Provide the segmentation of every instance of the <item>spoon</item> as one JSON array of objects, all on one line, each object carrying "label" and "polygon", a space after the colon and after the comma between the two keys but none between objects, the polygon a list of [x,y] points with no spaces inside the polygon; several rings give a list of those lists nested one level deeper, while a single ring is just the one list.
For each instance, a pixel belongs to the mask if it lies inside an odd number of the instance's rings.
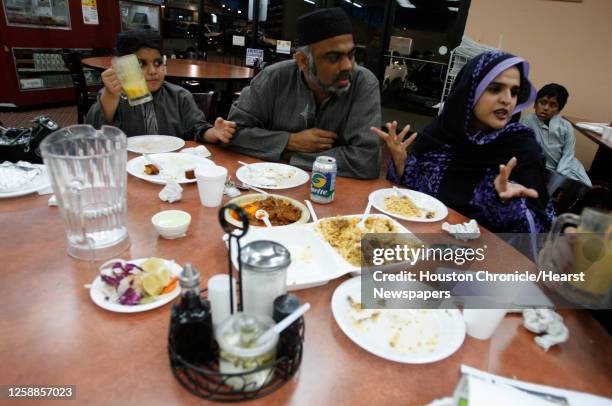
[{"label": "spoon", "polygon": [[368,200],[368,203],[360,221],[357,225],[357,227],[365,231],[366,230],[365,226],[365,222],[369,216],[369,214],[371,210],[372,204],[371,200]]},{"label": "spoon", "polygon": [[257,338],[254,345],[260,345],[270,340],[271,337],[275,334],[279,334],[283,331],[306,312],[310,309],[310,303],[305,303],[293,312]]},{"label": "spoon", "polygon": [[272,225],[269,219],[269,215],[267,211],[263,209],[260,209],[256,211],[255,216],[257,219],[263,221],[267,228],[268,227],[272,227]]}]

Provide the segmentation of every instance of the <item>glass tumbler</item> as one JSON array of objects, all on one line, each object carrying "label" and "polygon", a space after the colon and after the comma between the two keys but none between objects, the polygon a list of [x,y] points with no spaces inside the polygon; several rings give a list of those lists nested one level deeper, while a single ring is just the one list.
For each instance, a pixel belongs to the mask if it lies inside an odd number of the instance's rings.
[{"label": "glass tumbler", "polygon": [[113,68],[116,73],[129,102],[130,106],[136,106],[153,100],[152,96],[149,90],[141,68],[137,58],[134,54],[129,54],[121,57],[113,58],[111,62]]}]

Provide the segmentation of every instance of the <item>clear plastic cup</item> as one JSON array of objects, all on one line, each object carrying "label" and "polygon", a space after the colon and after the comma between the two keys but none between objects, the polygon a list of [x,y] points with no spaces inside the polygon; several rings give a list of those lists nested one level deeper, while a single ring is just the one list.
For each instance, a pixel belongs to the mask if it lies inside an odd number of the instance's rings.
[{"label": "clear plastic cup", "polygon": [[228,374],[242,374],[227,378],[224,383],[239,391],[254,391],[259,389],[271,379],[274,373],[271,367],[276,358],[276,351],[279,335],[274,333],[266,342],[257,343],[257,338],[275,325],[274,321],[268,316],[243,313],[236,313],[224,321],[215,333],[216,339],[220,348],[219,368],[221,373]]}]

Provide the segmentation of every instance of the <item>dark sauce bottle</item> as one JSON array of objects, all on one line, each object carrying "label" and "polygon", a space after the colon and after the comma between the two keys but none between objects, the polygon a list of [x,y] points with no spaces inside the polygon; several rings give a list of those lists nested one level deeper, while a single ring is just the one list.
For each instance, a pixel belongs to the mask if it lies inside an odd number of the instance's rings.
[{"label": "dark sauce bottle", "polygon": [[[304,321],[303,316],[295,321],[280,334],[277,351],[277,358],[287,357],[288,366],[292,368],[293,363],[296,359],[297,354],[300,350],[302,341],[301,336],[301,330],[303,329]],[[275,298],[273,305],[273,320],[278,323],[288,316],[300,307],[300,302],[298,297],[290,294],[286,294]]]},{"label": "dark sauce bottle", "polygon": [[193,364],[201,364],[210,362],[213,358],[213,335],[212,318],[209,300],[201,300],[199,287],[200,275],[197,270],[187,263],[179,277],[181,292],[180,302],[172,306],[170,332],[176,354],[180,356],[183,360]]}]

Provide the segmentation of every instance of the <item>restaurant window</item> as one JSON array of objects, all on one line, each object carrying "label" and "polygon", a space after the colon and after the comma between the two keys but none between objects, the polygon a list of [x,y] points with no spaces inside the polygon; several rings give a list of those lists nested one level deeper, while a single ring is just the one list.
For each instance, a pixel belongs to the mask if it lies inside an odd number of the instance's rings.
[{"label": "restaurant window", "polygon": [[174,7],[166,6],[163,11],[162,24],[164,38],[189,38],[193,39],[197,38],[198,30],[198,25],[197,12],[193,10]]},{"label": "restaurant window", "polygon": [[378,69],[378,63],[382,52],[382,48],[384,32],[384,23],[385,9],[387,1],[383,0],[357,1],[348,1],[344,0],[338,3],[350,17],[353,29],[353,34],[355,46],[355,57],[356,63],[365,67],[376,74]]},{"label": "restaurant window", "polygon": [[[380,76],[382,87],[382,108],[395,117],[399,122],[417,124],[412,127],[418,131],[438,113],[451,50],[460,44],[464,29],[470,0],[397,0],[393,5],[394,11],[389,22],[387,45],[384,55],[384,73]],[[412,116],[402,114],[411,112]]]},{"label": "restaurant window", "polygon": [[249,45],[248,39],[251,34],[252,26],[247,22],[248,4],[248,0],[206,0],[204,3],[203,18],[200,23],[201,29],[201,34],[199,37],[200,48],[204,48],[208,54],[208,60],[228,63],[240,65],[244,64],[246,49]]},{"label": "restaurant window", "polygon": [[160,31],[159,11],[159,7],[155,5],[151,5],[125,1],[120,1],[121,21],[122,31],[134,29],[149,29],[157,31]]},{"label": "restaurant window", "polygon": [[3,0],[4,12],[8,26],[16,26],[53,29],[71,29],[71,25],[68,0]]}]

